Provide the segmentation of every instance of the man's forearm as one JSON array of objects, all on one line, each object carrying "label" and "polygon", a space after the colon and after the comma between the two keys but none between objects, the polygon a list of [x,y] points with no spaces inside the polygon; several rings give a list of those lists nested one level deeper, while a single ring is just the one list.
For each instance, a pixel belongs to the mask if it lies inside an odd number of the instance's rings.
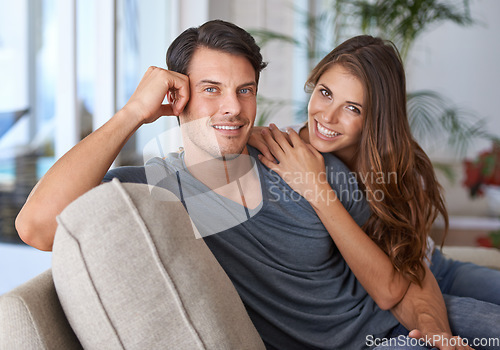
[{"label": "man's forearm", "polygon": [[411,284],[406,294],[399,304],[390,310],[407,330],[418,329],[424,334],[433,334],[444,333],[451,334],[446,308],[443,297],[436,280],[430,270],[426,267],[426,274],[421,287],[414,283]]},{"label": "man's forearm", "polygon": [[121,110],[102,127],[83,140],[57,161],[38,183],[32,191],[16,220],[16,227],[21,238],[27,243],[41,250],[51,250],[54,235],[57,227],[56,216],[71,202],[89,190],[100,184],[105,174],[128,139],[135,131],[139,125],[126,110]]}]

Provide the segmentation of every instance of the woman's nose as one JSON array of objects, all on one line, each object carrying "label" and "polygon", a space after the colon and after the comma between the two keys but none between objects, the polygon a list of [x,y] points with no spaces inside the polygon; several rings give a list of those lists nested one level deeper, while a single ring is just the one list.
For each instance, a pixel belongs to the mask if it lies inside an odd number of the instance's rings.
[{"label": "woman's nose", "polygon": [[322,115],[322,118],[324,122],[332,124],[338,121],[338,108],[331,106],[332,107],[327,108]]}]

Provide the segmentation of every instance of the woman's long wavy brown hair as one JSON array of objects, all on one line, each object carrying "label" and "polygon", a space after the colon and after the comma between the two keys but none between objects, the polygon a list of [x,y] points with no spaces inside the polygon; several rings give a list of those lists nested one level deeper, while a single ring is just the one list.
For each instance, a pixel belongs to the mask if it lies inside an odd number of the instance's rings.
[{"label": "woman's long wavy brown hair", "polygon": [[411,281],[421,284],[425,274],[425,258],[427,246],[427,238],[432,224],[440,213],[444,219],[447,231],[448,226],[448,217],[442,193],[442,189],[436,178],[433,167],[428,157],[412,136],[407,115],[406,98],[406,77],[400,56],[394,45],[389,41],[366,35],[362,35],[347,40],[327,55],[312,71],[306,84],[306,90],[312,91],[323,73],[335,64],[340,64],[358,78],[364,86],[365,96],[364,106],[365,114],[359,147],[354,170],[359,174],[372,214],[363,227],[365,231],[388,255],[397,271]]}]

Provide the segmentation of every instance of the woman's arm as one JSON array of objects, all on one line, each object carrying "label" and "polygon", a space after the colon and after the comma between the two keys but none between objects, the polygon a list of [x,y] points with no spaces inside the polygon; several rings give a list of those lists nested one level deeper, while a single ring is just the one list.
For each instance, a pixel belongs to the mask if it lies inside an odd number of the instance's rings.
[{"label": "woman's arm", "polygon": [[324,191],[326,200],[321,200],[321,196],[316,196],[316,201],[309,201],[325,227],[328,231],[345,260],[359,281],[381,309],[390,309],[400,302],[404,296],[410,284],[401,274],[397,272],[389,258],[371,238],[367,236],[364,232],[352,218],[337,198],[329,184],[327,188],[317,190]]},{"label": "woman's arm", "polygon": [[381,309],[390,309],[400,302],[411,283],[395,270],[389,258],[377,245],[371,238],[366,235],[345,209],[326,179],[325,165],[322,155],[310,145],[304,143],[295,131],[289,131],[290,144],[282,133],[272,123],[269,130],[263,128],[262,133],[265,141],[274,157],[278,160],[279,164],[273,163],[265,157],[260,157],[262,163],[277,173],[297,192],[307,199],[316,212],[352,271],[363,286]]}]

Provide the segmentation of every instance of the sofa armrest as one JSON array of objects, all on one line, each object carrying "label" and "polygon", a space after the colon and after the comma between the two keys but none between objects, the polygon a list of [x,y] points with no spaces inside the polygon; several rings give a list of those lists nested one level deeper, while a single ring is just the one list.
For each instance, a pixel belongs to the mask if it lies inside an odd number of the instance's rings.
[{"label": "sofa armrest", "polygon": [[443,246],[443,254],[448,257],[456,260],[475,263],[475,264],[491,268],[500,270],[500,250],[495,248],[475,247],[451,246]]},{"label": "sofa armrest", "polygon": [[57,297],[52,277],[52,273],[50,269],[0,297],[0,349],[20,350],[29,349],[83,349],[67,320]]}]

